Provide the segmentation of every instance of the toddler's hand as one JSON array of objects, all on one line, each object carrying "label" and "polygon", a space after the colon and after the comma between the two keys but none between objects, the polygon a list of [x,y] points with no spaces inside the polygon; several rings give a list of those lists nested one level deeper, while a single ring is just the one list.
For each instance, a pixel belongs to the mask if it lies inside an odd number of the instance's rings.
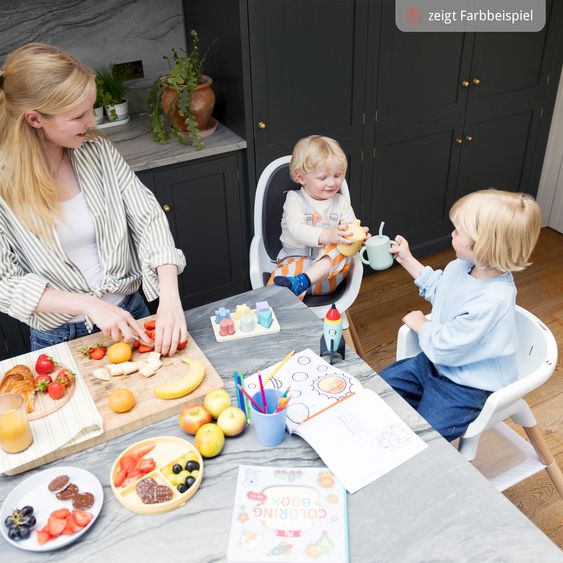
[{"label": "toddler's hand", "polygon": [[397,262],[401,264],[408,259],[413,257],[410,250],[408,241],[401,235],[397,235],[395,239],[396,245],[391,245],[389,252],[395,255]]},{"label": "toddler's hand", "polygon": [[345,236],[352,234],[348,229],[348,224],[341,224],[334,228],[323,229],[319,237],[319,243],[322,244],[344,244],[349,245],[353,243],[353,242],[345,238]]},{"label": "toddler's hand", "polygon": [[406,325],[412,330],[418,334],[423,326],[428,320],[425,316],[420,310],[409,312],[404,318],[403,316],[402,322]]}]

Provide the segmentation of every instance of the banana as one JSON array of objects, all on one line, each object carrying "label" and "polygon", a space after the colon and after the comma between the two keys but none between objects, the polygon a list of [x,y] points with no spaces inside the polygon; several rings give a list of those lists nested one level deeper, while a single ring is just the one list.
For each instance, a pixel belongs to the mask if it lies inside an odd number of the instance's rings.
[{"label": "banana", "polygon": [[181,397],[195,390],[203,381],[205,373],[205,367],[203,362],[182,357],[182,361],[189,366],[189,372],[183,376],[161,385],[154,389],[154,394],[158,397],[164,399],[173,399]]}]

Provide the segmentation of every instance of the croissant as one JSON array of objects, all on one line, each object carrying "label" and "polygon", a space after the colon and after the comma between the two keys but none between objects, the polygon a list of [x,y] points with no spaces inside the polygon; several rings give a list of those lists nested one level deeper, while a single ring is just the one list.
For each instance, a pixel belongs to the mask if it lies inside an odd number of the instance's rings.
[{"label": "croissant", "polygon": [[5,373],[0,383],[0,393],[17,393],[23,396],[26,407],[28,413],[32,412],[34,408],[35,388],[34,378],[30,369],[24,365],[16,365]]}]

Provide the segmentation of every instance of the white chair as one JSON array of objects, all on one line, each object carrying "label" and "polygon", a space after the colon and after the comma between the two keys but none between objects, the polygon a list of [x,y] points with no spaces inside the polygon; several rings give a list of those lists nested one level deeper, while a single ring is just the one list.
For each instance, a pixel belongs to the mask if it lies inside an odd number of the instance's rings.
[{"label": "white chair", "polygon": [[[301,188],[298,184],[292,181],[289,174],[289,163],[292,157],[288,155],[274,160],[264,170],[259,179],[255,196],[254,215],[254,236],[251,243],[249,260],[251,285],[253,289],[265,286],[272,272],[277,267],[276,258],[281,248],[281,219],[287,191]],[[357,351],[361,350],[351,319],[346,316],[346,311],[353,303],[359,292],[364,271],[358,254],[352,260],[350,271],[346,279],[342,282],[334,293],[326,296],[307,295],[303,301],[319,318],[323,319],[333,302],[343,317],[343,329],[349,328]],[[340,192],[349,203],[350,197],[347,182],[343,181]]]},{"label": "white chair", "polygon": [[[492,393],[488,398],[480,414],[469,426],[459,442],[459,451],[469,462],[475,459],[481,434],[486,430],[490,429],[495,431],[524,457],[524,461],[489,480],[501,491],[538,472],[545,469],[563,499],[563,475],[545,441],[536,426],[536,420],[530,408],[523,397],[547,381],[554,371],[556,366],[558,353],[555,339],[549,328],[535,316],[520,306],[516,306],[516,315],[518,342],[518,380],[507,386]],[[403,324],[398,333],[396,356],[398,360],[414,356],[420,352],[418,344],[418,335]],[[509,418],[517,424],[522,426],[529,439],[529,443],[502,421]]]}]

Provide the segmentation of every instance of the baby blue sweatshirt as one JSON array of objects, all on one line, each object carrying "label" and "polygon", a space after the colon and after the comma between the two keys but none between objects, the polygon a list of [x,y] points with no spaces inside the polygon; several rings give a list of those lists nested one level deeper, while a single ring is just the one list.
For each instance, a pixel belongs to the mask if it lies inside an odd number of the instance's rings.
[{"label": "baby blue sweatshirt", "polygon": [[419,343],[422,350],[435,366],[440,374],[461,385],[492,391],[505,386],[518,378],[516,357],[517,339],[515,316],[516,287],[511,273],[505,273],[497,277],[485,280],[476,279],[470,275],[473,264],[457,259],[448,264],[443,272],[426,266],[414,283],[420,288],[419,294],[432,304],[432,319],[424,324],[419,334]]}]

